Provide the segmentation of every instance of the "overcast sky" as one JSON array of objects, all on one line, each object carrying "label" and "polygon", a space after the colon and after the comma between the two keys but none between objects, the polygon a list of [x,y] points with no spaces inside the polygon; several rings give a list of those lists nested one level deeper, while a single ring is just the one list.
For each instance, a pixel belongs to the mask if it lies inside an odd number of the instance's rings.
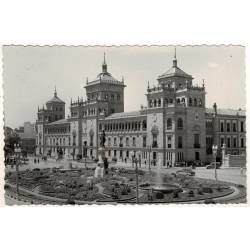
[{"label": "overcast sky", "polygon": [[[53,95],[55,84],[59,97],[66,102],[66,114],[69,114],[69,106],[71,97],[76,100],[78,96],[85,98],[85,85],[87,76],[90,82],[101,70],[104,51],[106,55],[106,59],[108,66],[108,70],[116,79],[121,80],[123,75],[125,80],[125,111],[139,110],[141,104],[146,105],[146,99],[145,95],[148,80],[151,86],[157,85],[157,77],[171,67],[174,53],[174,46],[130,47],[126,46],[120,47],[85,47],[81,46],[75,47],[55,46],[51,47],[47,46],[42,47],[26,46],[4,46],[3,51],[4,100],[5,124],[13,128],[20,126],[26,121],[35,122],[37,114],[37,107],[46,103]],[[177,45],[177,58],[179,67],[194,78],[193,83],[201,86],[204,78],[206,90],[206,106],[211,107],[216,101],[218,108],[245,108],[246,101],[245,90],[245,48],[238,46],[190,46],[182,47]]]}]

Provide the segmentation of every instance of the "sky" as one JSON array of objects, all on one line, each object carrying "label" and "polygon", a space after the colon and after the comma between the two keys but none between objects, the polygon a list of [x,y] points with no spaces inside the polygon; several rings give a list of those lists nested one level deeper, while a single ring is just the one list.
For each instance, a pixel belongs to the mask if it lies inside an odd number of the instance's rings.
[{"label": "sky", "polygon": [[[157,77],[169,69],[172,65],[174,46],[127,46],[107,47],[95,46],[91,47],[77,46],[3,46],[3,61],[4,105],[5,125],[14,128],[22,126],[25,121],[35,122],[37,115],[37,108],[53,97],[54,89],[56,85],[58,97],[66,102],[66,115],[69,114],[69,107],[71,98],[76,100],[78,96],[86,99],[85,90],[86,78],[90,81],[100,73],[105,51],[109,72],[120,81],[124,76],[125,86],[125,111],[131,111],[140,109],[140,105],[146,105],[146,93],[148,80],[151,86],[157,86]],[[241,46],[176,46],[178,67],[194,77],[193,85],[201,86],[204,78],[206,93],[206,107],[211,107],[215,101],[218,108],[246,109],[245,80],[245,48]]]}]

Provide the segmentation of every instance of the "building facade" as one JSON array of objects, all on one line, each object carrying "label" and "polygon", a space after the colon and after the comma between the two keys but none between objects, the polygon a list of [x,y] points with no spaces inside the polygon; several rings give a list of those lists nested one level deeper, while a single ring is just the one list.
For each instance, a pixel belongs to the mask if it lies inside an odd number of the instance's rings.
[{"label": "building facade", "polygon": [[69,117],[65,120],[65,103],[57,97],[56,89],[52,99],[46,103],[46,108],[38,109],[38,119],[36,123],[37,136],[36,141],[36,153],[56,155],[59,147],[65,156],[71,158],[80,157],[97,158],[100,144],[100,135],[104,130],[106,135],[106,141],[105,145],[106,155],[110,160],[115,159],[119,161],[131,161],[134,156],[145,164],[149,163],[167,165],[173,165],[178,162],[208,162],[213,159],[212,150],[212,144],[218,145],[218,158],[221,159],[221,147],[226,144],[226,154],[245,154],[246,148],[245,111],[239,110],[218,109],[215,103],[212,109],[206,108],[205,101],[206,94],[204,84],[200,86],[193,86],[193,77],[182,70],[178,67],[176,56],[174,56],[172,67],[156,79],[158,83],[156,87],[147,86],[146,94],[147,106],[133,112],[124,112],[124,90],[126,86],[123,79],[117,80],[108,71],[105,56],[101,71],[93,81],[86,81],[86,100],[81,99],[71,100]]}]

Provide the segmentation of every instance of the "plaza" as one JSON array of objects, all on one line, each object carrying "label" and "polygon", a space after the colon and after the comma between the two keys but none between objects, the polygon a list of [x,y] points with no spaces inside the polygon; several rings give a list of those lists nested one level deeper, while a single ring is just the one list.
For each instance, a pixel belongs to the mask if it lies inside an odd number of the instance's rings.
[{"label": "plaza", "polygon": [[[195,176],[187,176],[177,174],[182,170],[191,168],[187,167],[160,168],[160,175],[163,183],[168,184],[173,183],[173,176],[179,176],[182,178],[180,183],[181,188],[176,191],[169,194],[164,194],[165,200],[161,197],[155,198],[151,201],[147,200],[149,191],[145,188],[151,182],[155,184],[158,168],[153,168],[149,169],[147,165],[142,165],[137,169],[129,163],[125,164],[119,163],[111,163],[109,167],[109,174],[99,179],[93,177],[96,166],[96,163],[88,163],[72,161],[71,169],[65,163],[51,159],[44,161],[35,164],[31,156],[28,164],[21,166],[19,170],[19,196],[16,192],[16,169],[10,166],[6,166],[6,186],[8,186],[5,197],[7,205],[12,205],[17,204],[21,205],[34,204],[49,204],[53,205],[58,204],[120,204],[127,203],[132,204],[137,203],[141,204],[150,203],[164,203],[168,204],[175,203],[205,203],[212,200],[215,203],[246,203],[246,193],[245,189],[246,181],[246,171],[239,168],[231,168],[217,169],[217,180],[215,180],[214,169],[207,169],[203,166],[190,170],[195,172]],[[139,201],[136,200],[136,173],[139,174],[139,190],[138,195]],[[47,192],[48,184],[50,189],[56,187],[59,196],[54,192]],[[80,196],[84,193],[88,193],[89,188],[91,193],[84,196]],[[204,196],[206,193],[202,191],[208,189],[208,196]],[[185,186],[190,181],[192,187]],[[179,200],[173,197],[178,194]],[[186,193],[187,197],[180,197]],[[44,178],[39,179],[41,174]],[[211,194],[211,187],[213,190]]]}]

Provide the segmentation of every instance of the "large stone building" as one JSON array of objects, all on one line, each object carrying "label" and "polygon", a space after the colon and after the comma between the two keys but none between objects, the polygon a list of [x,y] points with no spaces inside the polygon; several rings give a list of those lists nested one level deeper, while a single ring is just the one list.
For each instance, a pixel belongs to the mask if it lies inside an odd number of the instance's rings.
[{"label": "large stone building", "polygon": [[204,84],[199,87],[193,85],[193,77],[179,68],[175,55],[172,67],[157,78],[158,86],[154,87],[147,86],[147,107],[141,107],[139,111],[129,112],[124,112],[124,80],[117,80],[108,71],[105,56],[101,71],[94,80],[85,82],[87,100],[79,99],[70,103],[70,116],[65,120],[65,103],[58,98],[56,90],[53,98],[46,103],[46,108],[38,109],[37,132],[37,154],[47,154],[56,155],[59,147],[67,158],[82,157],[97,158],[101,134],[104,129],[106,136],[106,141],[105,145],[106,155],[109,159],[115,158],[119,161],[130,161],[134,156],[144,162],[160,163],[164,165],[193,161],[200,162],[212,161],[212,144],[218,145],[218,158],[221,159],[221,146],[226,143],[226,154],[245,154],[245,140],[246,136],[245,125],[245,110],[237,110],[219,109],[216,104],[210,109],[206,108],[205,103],[206,92]]}]

